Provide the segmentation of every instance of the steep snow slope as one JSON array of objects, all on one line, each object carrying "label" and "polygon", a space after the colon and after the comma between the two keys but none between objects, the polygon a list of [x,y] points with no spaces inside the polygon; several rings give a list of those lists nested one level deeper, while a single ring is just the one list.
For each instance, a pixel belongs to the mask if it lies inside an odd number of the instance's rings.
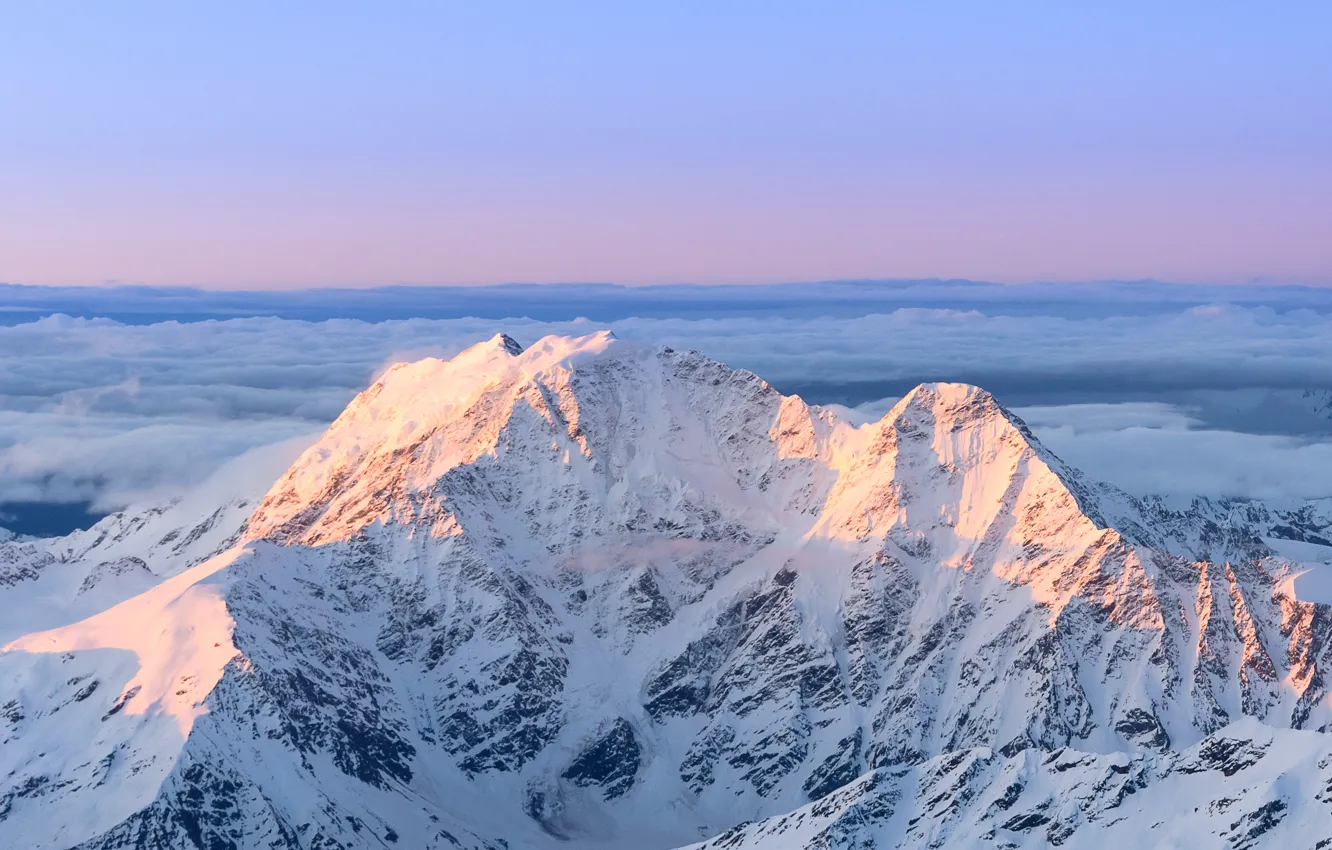
[{"label": "steep snow slope", "polygon": [[254,508],[272,482],[314,438],[288,442],[248,452],[225,465],[189,494],[168,502],[138,506],[108,516],[89,529],[58,538],[0,538],[0,643],[29,632],[64,624],[97,613],[207,559],[238,542]]},{"label": "steep snow slope", "polygon": [[[1188,799],[1217,801],[1226,784],[1177,768],[1178,752],[1241,731],[1302,755],[1327,721],[1328,607],[1297,598],[1296,565],[1277,556],[1249,525],[1136,500],[1069,470],[982,389],[950,384],[919,386],[878,422],[858,427],[693,352],[645,349],[603,335],[544,339],[526,351],[502,335],[453,358],[399,365],[381,377],[278,479],[245,522],[239,496],[183,551],[153,548],[151,589],[85,621],[13,640],[0,660],[0,841],[38,847],[422,847],[678,847],[759,820],[724,841],[756,842],[791,818],[820,823],[848,807],[886,836],[914,835],[891,811],[932,808],[934,797],[884,809],[884,787],[905,799],[956,757],[980,763],[975,791],[956,800],[956,824],[925,839],[990,841],[981,801],[1015,764],[1060,812],[1078,807],[1082,787],[1044,760],[1061,747],[1086,753],[1087,773],[1135,764]],[[1261,768],[1312,783],[1323,766],[1285,755]],[[1311,801],[1283,792],[1290,824],[1321,823]],[[1123,826],[1142,841],[1154,836],[1146,808]],[[1256,763],[1235,768],[1235,783],[1268,781]],[[874,846],[851,832],[825,846]],[[1093,836],[1104,826],[1088,816],[1076,835]],[[1026,842],[1037,832],[999,825]],[[1202,818],[1220,830],[1226,811]]]},{"label": "steep snow slope", "polygon": [[5,828],[19,835],[45,832],[81,838],[123,818],[125,808],[136,809],[152,803],[205,701],[236,652],[230,640],[232,623],[223,599],[205,579],[229,565],[241,552],[233,549],[158,585],[144,593],[75,625],[25,636],[5,647],[12,652],[32,653],[36,664],[14,664],[14,655],[0,659],[0,674],[21,698],[5,703],[6,719],[24,738],[6,735],[0,765],[10,775],[31,766],[32,753],[20,748],[28,740],[40,741],[41,750],[34,759],[43,771],[31,773],[18,789],[36,804],[14,807],[12,790],[1,805]]}]

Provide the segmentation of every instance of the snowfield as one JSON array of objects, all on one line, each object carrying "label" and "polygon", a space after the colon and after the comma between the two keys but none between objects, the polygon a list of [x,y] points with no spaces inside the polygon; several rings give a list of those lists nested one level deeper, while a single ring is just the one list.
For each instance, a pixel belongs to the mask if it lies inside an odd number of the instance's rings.
[{"label": "snowfield", "polygon": [[957,384],[920,385],[879,421],[856,425],[697,353],[640,347],[603,333],[520,345],[501,335],[446,361],[429,359],[389,369],[284,471],[222,475],[182,502],[132,509],[64,539],[0,539],[0,847],[133,848],[556,848],[1225,847],[1332,847],[1332,721],[1325,512],[1198,500],[1183,511],[1088,480],[1056,458],[984,390]]}]

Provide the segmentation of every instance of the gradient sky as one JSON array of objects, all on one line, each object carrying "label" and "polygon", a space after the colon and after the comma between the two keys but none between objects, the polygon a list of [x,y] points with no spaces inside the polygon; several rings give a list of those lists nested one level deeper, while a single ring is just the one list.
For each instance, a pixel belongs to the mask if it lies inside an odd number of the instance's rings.
[{"label": "gradient sky", "polygon": [[1131,279],[1332,282],[1332,3],[1237,3],[346,3],[8,3],[0,14],[0,281],[35,283],[131,282],[237,288],[561,280],[743,282],[862,277],[965,277],[995,280]]}]

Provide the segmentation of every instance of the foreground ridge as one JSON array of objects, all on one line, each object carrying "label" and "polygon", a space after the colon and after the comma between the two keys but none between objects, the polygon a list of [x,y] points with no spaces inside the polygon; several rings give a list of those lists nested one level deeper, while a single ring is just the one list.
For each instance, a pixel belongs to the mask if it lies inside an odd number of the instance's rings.
[{"label": "foreground ridge", "polygon": [[681,847],[1030,846],[1173,840],[1157,790],[1199,809],[1183,821],[1198,846],[1249,846],[1329,835],[1328,813],[1328,608],[1295,593],[1300,566],[1278,556],[1242,516],[1142,502],[1067,468],[985,390],[955,383],[918,386],[878,422],[858,426],[695,352],[640,347],[605,332],[520,345],[502,333],[447,360],[429,359],[389,368],[268,488],[111,519],[92,539],[0,542],[0,606],[67,594],[67,616],[6,638],[0,672],[0,841],[37,848]]}]

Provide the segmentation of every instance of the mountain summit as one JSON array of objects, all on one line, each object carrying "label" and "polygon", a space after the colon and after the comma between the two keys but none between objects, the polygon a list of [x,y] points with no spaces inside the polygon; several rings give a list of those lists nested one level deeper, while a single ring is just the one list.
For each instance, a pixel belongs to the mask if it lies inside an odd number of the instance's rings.
[{"label": "mountain summit", "polygon": [[[679,847],[703,840],[716,847],[1103,846],[1108,840],[1243,847],[1332,834],[1332,748],[1319,730],[1330,721],[1325,677],[1332,611],[1294,594],[1295,565],[1276,556],[1250,528],[1143,503],[1067,468],[985,390],[955,383],[918,386],[878,422],[858,426],[695,352],[645,348],[606,334],[544,339],[525,349],[502,334],[454,357],[393,366],[365,390],[239,522],[232,500],[164,537],[159,525],[120,520],[115,552],[138,563],[99,567],[93,594],[107,603],[73,625],[16,636],[0,659],[0,840],[29,848]],[[0,567],[12,600],[89,562],[3,543]],[[174,561],[160,553],[189,536],[194,542]]]}]

